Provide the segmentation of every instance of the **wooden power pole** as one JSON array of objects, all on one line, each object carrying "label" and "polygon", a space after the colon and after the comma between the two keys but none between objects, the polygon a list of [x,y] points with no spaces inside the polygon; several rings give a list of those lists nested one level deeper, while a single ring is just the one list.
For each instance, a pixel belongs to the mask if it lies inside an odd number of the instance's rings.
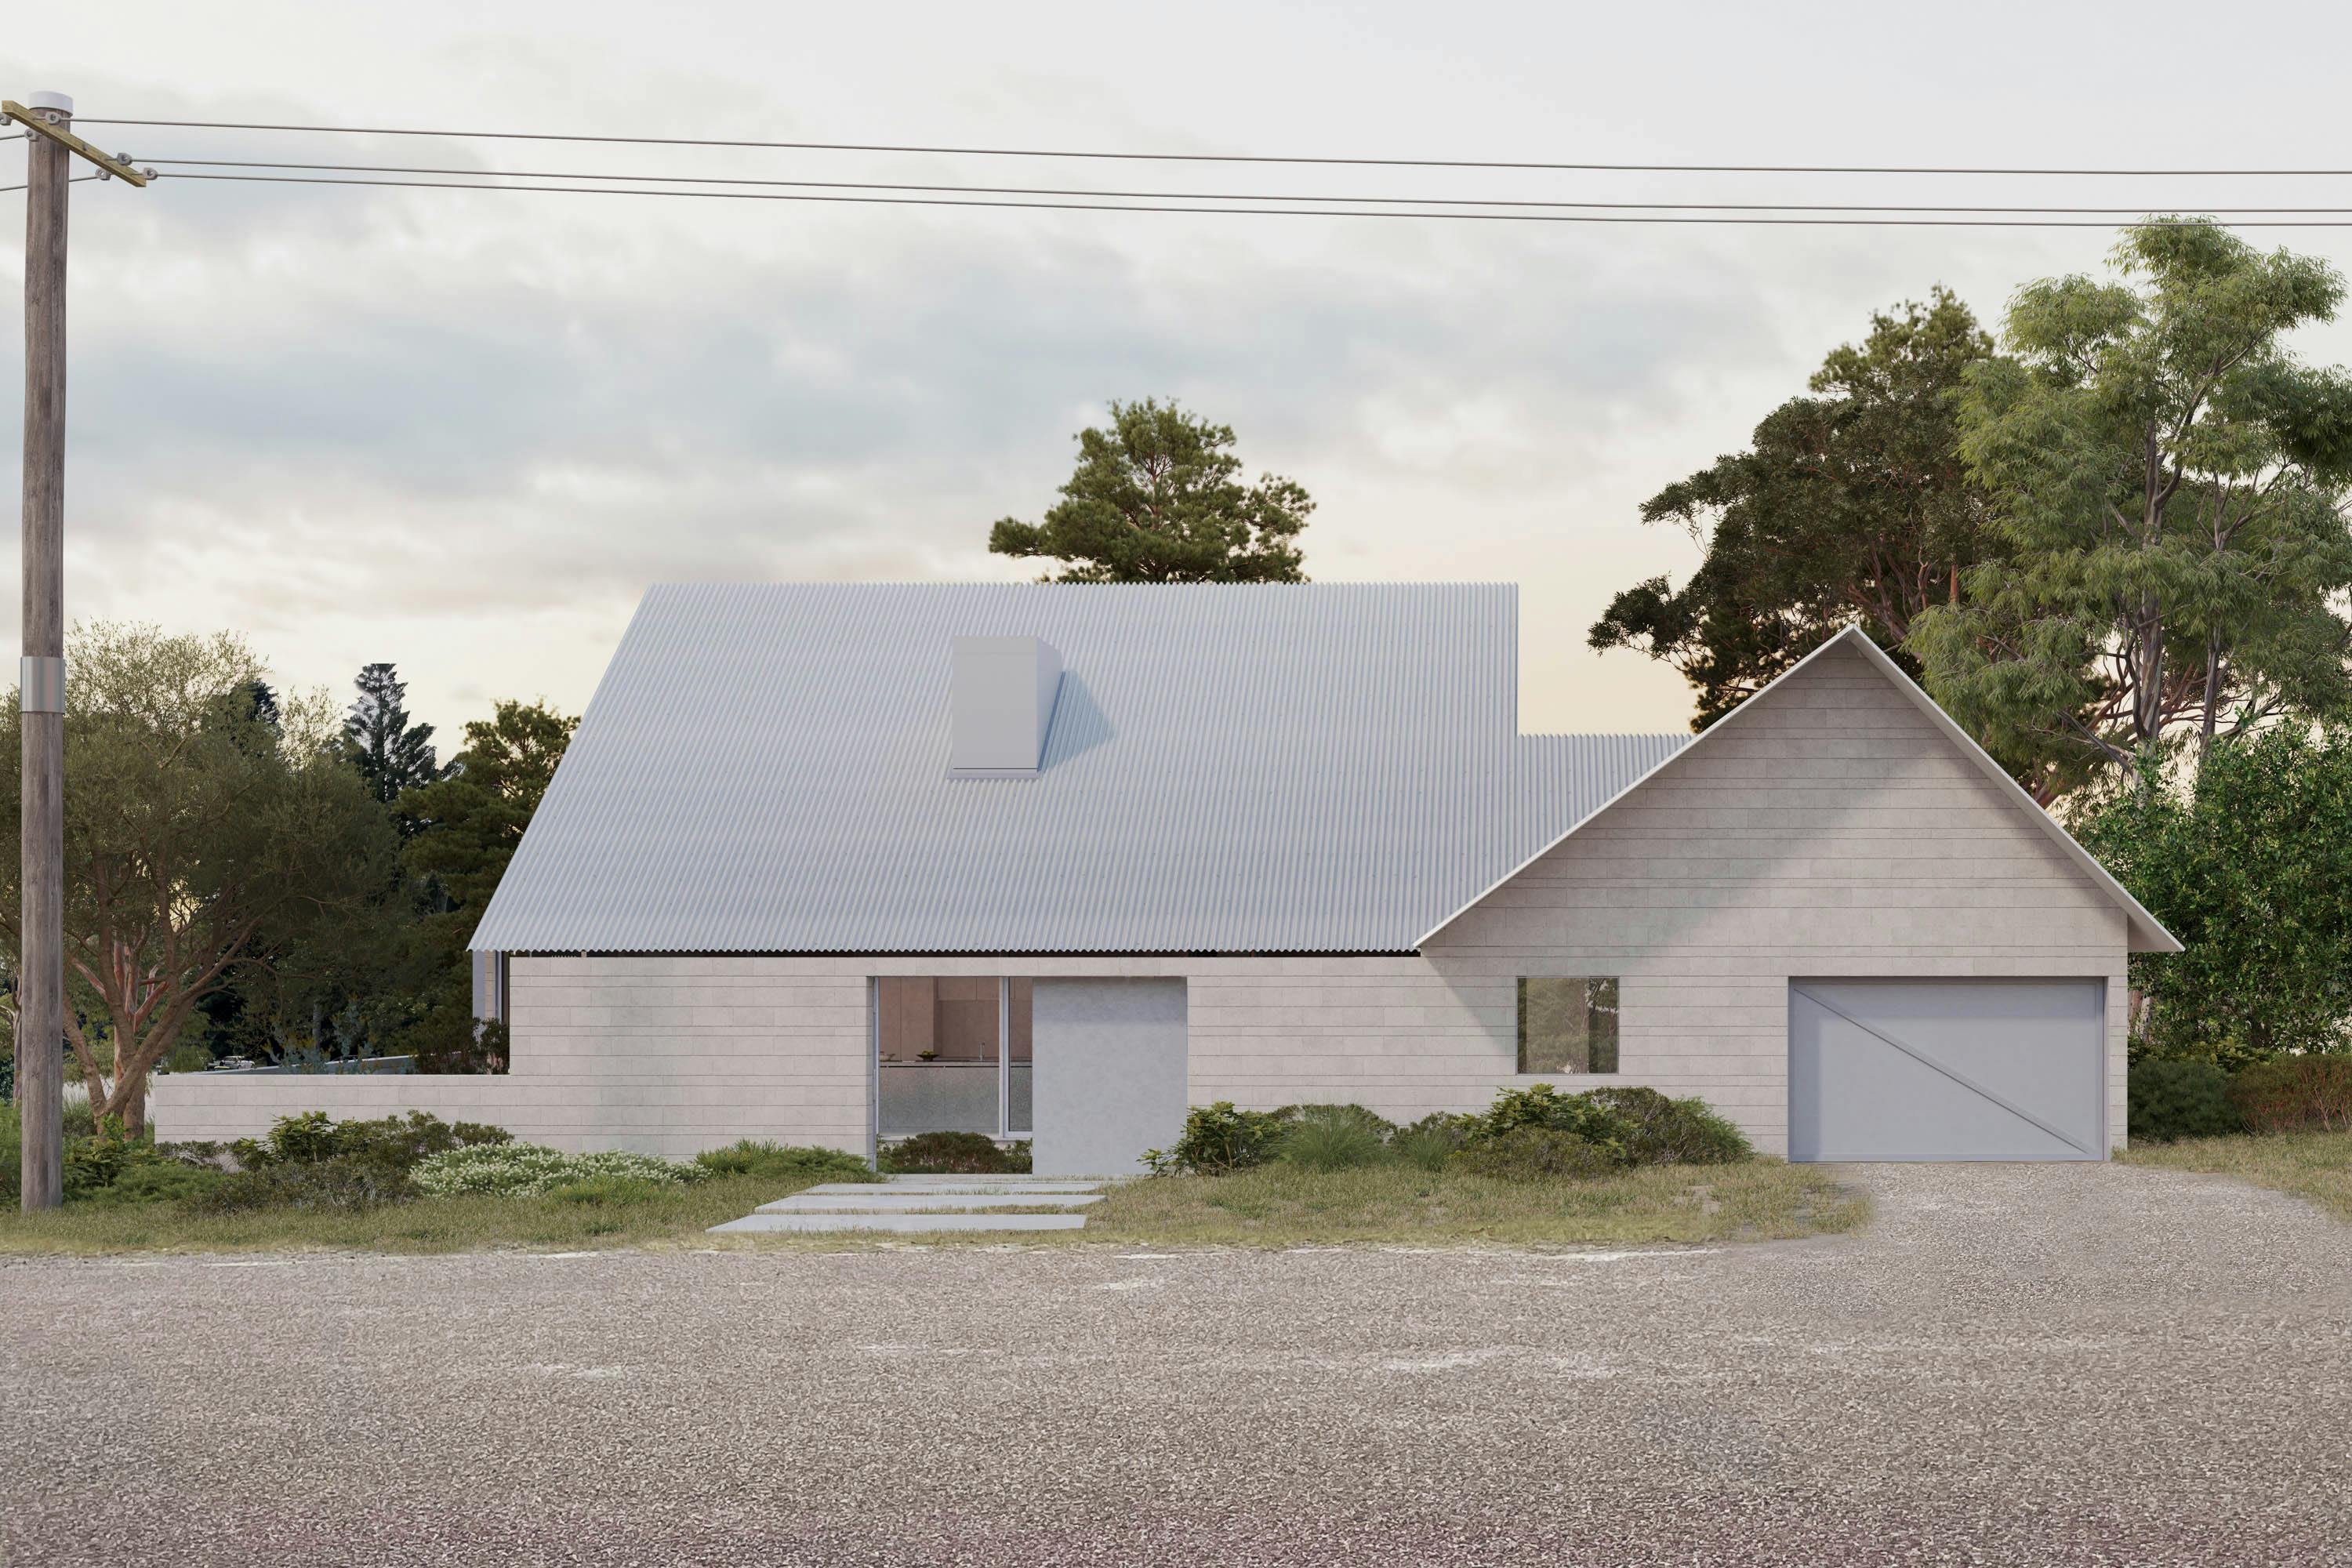
[{"label": "wooden power pole", "polygon": [[68,182],[76,156],[95,163],[105,174],[143,186],[147,176],[70,133],[71,99],[58,93],[36,93],[28,105],[0,100],[0,112],[28,129],[27,142],[22,569],[22,945],[17,982],[16,1092],[21,1121],[21,1205],[26,1213],[61,1203],[63,1042],[64,1038],[62,792],[64,694],[62,576]]}]

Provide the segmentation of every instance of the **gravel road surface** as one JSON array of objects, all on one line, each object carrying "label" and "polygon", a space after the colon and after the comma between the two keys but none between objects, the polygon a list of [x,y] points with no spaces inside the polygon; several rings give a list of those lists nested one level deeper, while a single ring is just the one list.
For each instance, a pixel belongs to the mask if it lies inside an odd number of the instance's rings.
[{"label": "gravel road surface", "polygon": [[0,1561],[16,1565],[367,1564],[1370,1564],[2324,1563],[2352,1558],[2352,1230],[2289,1198],[2217,1180],[2109,1165],[1854,1168],[1879,1213],[1857,1236],[1764,1247],[1551,1256],[1486,1251],[713,1253],[0,1262]]}]

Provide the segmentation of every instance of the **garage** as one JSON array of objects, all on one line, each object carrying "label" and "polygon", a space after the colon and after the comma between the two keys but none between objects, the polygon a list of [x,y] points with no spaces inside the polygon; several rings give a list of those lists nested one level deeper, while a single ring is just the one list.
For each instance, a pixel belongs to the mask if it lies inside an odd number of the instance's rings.
[{"label": "garage", "polygon": [[2107,1146],[2104,1100],[2105,980],[1801,980],[1790,984],[1790,1158],[1793,1161],[2054,1161],[2103,1159]]}]

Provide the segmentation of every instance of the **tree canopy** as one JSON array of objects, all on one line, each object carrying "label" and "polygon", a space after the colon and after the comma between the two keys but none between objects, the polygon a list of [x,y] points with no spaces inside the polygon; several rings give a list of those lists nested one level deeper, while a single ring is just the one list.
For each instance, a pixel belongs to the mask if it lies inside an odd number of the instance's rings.
[{"label": "tree canopy", "polygon": [[538,703],[501,700],[489,719],[469,721],[465,728],[467,743],[444,777],[411,789],[397,802],[400,811],[424,826],[404,850],[404,862],[432,890],[414,933],[433,974],[422,1044],[427,1068],[462,1066],[478,1044],[472,1023],[467,941],[550,784],[579,721]]},{"label": "tree canopy", "polygon": [[2047,795],[2193,737],[2200,756],[2217,737],[2258,728],[2283,716],[2337,713],[2347,705],[2347,630],[2333,601],[2352,581],[2352,538],[2339,506],[2352,469],[2352,379],[2300,363],[2284,342],[2295,327],[2333,319],[2344,284],[2327,263],[2282,251],[2263,255],[2217,225],[2156,221],[2129,230],[2115,253],[2119,280],[2071,276],[2028,284],[2008,310],[2002,356],[1969,367],[1960,405],[1962,452],[1991,498],[1994,548],[1964,575],[1959,601],[1923,612],[1907,639],[1937,700]]},{"label": "tree canopy", "polygon": [[[146,1077],[179,1043],[197,1007],[264,952],[298,941],[322,920],[362,906],[386,884],[395,837],[387,816],[338,754],[339,731],[324,701],[279,698],[262,703],[260,662],[236,636],[172,636],[151,626],[97,624],[76,628],[67,648],[73,674],[65,729],[65,913],[68,1037],[99,1115],[120,1117],[134,1132],[142,1124]],[[0,927],[18,942],[19,868],[11,856],[0,872]],[[12,768],[0,786],[0,814],[13,831],[20,816],[19,783]],[[0,714],[0,746],[17,743],[20,718],[13,701]]]},{"label": "tree canopy", "polygon": [[1088,428],[1078,434],[1079,464],[1040,524],[1003,519],[992,527],[988,547],[994,554],[1059,561],[1066,568],[1048,581],[1173,583],[1304,582],[1298,538],[1314,504],[1304,489],[1288,479],[1268,474],[1245,487],[1232,427],[1210,423],[1169,404],[1148,398],[1139,403],[1111,403],[1109,428]]},{"label": "tree canopy", "polygon": [[[2284,728],[2219,741],[2186,792],[2168,788],[2158,778],[2113,780],[2073,821],[2079,837],[2186,946],[2182,954],[2134,956],[2134,987],[2147,1007],[2134,1046],[2163,1055],[2203,1057],[2231,1068],[2285,1052],[2343,1049],[2352,1016],[2352,734],[2313,735]],[[2151,754],[2141,764],[2152,775],[2158,765]]]},{"label": "tree canopy", "polygon": [[1896,657],[1922,609],[1949,601],[1983,549],[1987,497],[1969,479],[1961,459],[1957,396],[1964,374],[1993,350],[1968,306],[1940,287],[1927,300],[1874,315],[1865,340],[1833,350],[1810,381],[1811,395],[1785,402],[1757,426],[1749,447],[1664,489],[1641,508],[1643,521],[1682,526],[1706,551],[1701,565],[1679,591],[1661,575],[1619,593],[1588,637],[1592,647],[1632,647],[1675,666],[1696,689],[1696,729],[1711,723],[1840,630],[1857,624]]}]

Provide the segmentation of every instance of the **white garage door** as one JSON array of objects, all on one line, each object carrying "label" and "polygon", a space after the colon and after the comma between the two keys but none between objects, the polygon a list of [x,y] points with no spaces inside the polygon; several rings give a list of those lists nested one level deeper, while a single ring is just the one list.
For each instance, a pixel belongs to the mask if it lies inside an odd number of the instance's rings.
[{"label": "white garage door", "polygon": [[1790,984],[1790,1158],[1796,1161],[2007,1161],[2092,1160],[2105,1157],[2105,982],[2096,980],[1969,981],[1807,981]]}]

